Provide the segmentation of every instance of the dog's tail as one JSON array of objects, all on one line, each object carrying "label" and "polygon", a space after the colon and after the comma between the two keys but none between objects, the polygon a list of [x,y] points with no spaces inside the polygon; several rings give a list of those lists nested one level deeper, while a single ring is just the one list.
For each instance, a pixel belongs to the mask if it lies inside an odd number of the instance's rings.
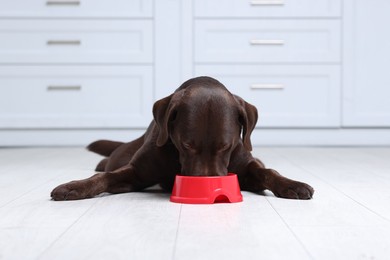
[{"label": "dog's tail", "polygon": [[88,150],[106,157],[110,156],[113,151],[121,145],[125,143],[121,142],[120,142],[105,140],[98,140],[88,145],[87,148]]}]

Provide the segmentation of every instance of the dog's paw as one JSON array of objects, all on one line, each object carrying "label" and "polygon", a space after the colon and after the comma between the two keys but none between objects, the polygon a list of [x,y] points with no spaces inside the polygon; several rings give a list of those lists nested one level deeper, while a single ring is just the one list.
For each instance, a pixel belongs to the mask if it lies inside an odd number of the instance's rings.
[{"label": "dog's paw", "polygon": [[309,185],[305,183],[289,180],[291,181],[285,182],[276,190],[278,191],[272,192],[278,197],[292,199],[298,199],[307,200],[312,198],[314,193],[314,189]]},{"label": "dog's paw", "polygon": [[84,199],[88,197],[83,184],[78,181],[74,181],[60,185],[54,189],[51,193],[51,198],[56,201],[73,200]]}]

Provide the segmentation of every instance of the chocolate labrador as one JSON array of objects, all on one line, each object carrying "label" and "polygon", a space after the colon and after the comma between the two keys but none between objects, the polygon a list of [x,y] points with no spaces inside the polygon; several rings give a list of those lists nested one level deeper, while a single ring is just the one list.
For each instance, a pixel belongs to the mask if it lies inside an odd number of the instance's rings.
[{"label": "chocolate labrador", "polygon": [[51,194],[52,200],[73,200],[90,198],[104,192],[117,193],[140,191],[148,187],[158,184],[167,191],[171,192],[176,174],[196,176],[224,176],[229,172],[237,174],[241,189],[258,193],[266,189],[270,190],[278,197],[293,199],[311,199],[314,192],[313,188],[307,184],[289,179],[280,175],[277,171],[265,167],[261,161],[251,155],[252,146],[250,136],[256,124],[258,116],[256,108],[239,97],[230,93],[219,81],[209,77],[197,77],[184,82],[173,94],[158,101],[154,104],[153,111],[154,118],[143,136],[129,143],[125,143],[103,140],[97,141],[89,145],[88,149],[106,157],[95,168],[98,173],[87,179],[69,182],[56,187]]}]

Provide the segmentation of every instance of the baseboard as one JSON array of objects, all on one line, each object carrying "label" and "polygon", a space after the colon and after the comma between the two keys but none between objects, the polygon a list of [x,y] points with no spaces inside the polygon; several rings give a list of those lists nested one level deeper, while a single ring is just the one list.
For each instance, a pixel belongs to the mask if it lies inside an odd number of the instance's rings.
[{"label": "baseboard", "polygon": [[[251,136],[253,146],[390,146],[390,128],[366,129],[355,129],[255,129]],[[57,130],[49,129],[47,130],[0,130],[0,146],[84,146],[95,140],[102,139],[106,139],[124,141],[130,141],[142,135],[146,129],[116,129],[104,130],[100,129],[90,130],[67,130],[63,129]]]}]

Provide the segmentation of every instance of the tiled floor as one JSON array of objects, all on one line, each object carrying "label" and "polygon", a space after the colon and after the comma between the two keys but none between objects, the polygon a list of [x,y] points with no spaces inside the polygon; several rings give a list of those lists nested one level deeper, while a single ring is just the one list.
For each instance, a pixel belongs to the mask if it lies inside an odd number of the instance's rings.
[{"label": "tiled floor", "polygon": [[50,191],[59,184],[71,180],[89,177],[99,157],[80,148],[26,148],[22,149],[0,149],[0,259],[225,259],[388,259],[390,252],[390,148],[256,148],[254,154],[270,167],[276,169],[285,176],[312,184],[316,191],[313,200],[305,201],[277,199],[268,191],[265,196],[243,192],[244,202],[232,204],[194,205],[182,205],[169,202],[169,195],[158,191],[113,195],[78,201],[56,202],[50,200]]}]

